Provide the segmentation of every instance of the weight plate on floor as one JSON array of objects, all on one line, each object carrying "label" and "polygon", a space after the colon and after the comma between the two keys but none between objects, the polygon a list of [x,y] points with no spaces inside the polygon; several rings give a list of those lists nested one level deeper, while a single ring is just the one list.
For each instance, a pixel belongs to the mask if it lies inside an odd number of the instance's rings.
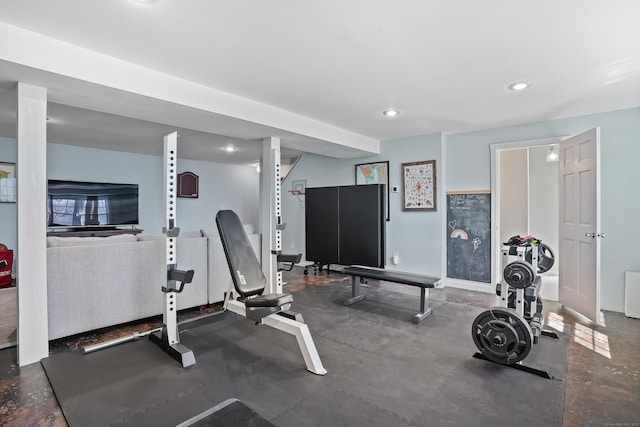
[{"label": "weight plate on floor", "polygon": [[520,261],[515,261],[505,266],[503,273],[504,280],[512,287],[518,289],[523,289],[528,287],[534,282],[535,274],[531,265],[526,262]]},{"label": "weight plate on floor", "polygon": [[477,316],[472,325],[472,337],[477,348],[486,358],[494,362],[507,365],[516,363],[524,359],[530,352],[533,342],[533,332],[526,320],[510,309],[499,307],[493,307]]},{"label": "weight plate on floor", "polygon": [[[550,270],[553,266],[555,261],[555,257],[553,252],[549,246],[543,243],[540,243],[538,251],[538,273],[544,273]],[[532,263],[532,251],[530,247],[525,253],[525,259],[528,263]]]}]

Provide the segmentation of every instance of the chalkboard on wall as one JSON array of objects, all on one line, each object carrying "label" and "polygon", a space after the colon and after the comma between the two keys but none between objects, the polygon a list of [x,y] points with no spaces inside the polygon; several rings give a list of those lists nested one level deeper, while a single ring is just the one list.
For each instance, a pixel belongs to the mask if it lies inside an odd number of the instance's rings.
[{"label": "chalkboard on wall", "polygon": [[491,283],[491,192],[456,192],[447,194],[447,225],[448,229],[447,248],[447,277],[480,282]]}]

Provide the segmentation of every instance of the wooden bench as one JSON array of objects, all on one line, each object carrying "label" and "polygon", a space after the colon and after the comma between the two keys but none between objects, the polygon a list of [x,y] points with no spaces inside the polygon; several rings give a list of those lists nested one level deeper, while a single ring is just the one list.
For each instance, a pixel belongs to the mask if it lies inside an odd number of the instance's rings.
[{"label": "wooden bench", "polygon": [[384,281],[404,284],[421,288],[420,312],[413,317],[413,323],[420,323],[432,313],[432,309],[426,307],[427,294],[426,290],[431,288],[440,287],[441,283],[440,278],[404,272],[388,270],[378,268],[359,266],[351,266],[343,268],[343,273],[352,276],[352,297],[345,300],[344,304],[348,306],[353,304],[366,298],[366,295],[360,293],[360,284],[367,279],[375,279]]}]

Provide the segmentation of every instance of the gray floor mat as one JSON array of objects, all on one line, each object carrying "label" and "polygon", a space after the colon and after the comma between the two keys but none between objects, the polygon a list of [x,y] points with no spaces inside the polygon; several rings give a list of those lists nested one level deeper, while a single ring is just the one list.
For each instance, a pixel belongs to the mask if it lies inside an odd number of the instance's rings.
[{"label": "gray floor mat", "polygon": [[560,341],[542,337],[524,362],[548,369],[556,378],[549,380],[471,357],[476,350],[471,337],[471,322],[482,309],[459,304],[431,301],[434,313],[419,326],[409,321],[420,303],[417,296],[363,285],[368,299],[347,307],[341,303],[350,293],[350,288],[341,283],[306,288],[295,294],[294,309],[303,313],[328,375],[317,376],[307,371],[294,337],[229,313],[222,320],[189,329],[181,335],[181,342],[194,351],[197,364],[186,370],[152,343],[145,339],[86,355],[77,350],[55,354],[42,362],[67,421],[72,426],[128,425],[172,426],[231,397],[237,398],[277,426],[368,426],[515,425],[561,426],[569,342],[568,333],[562,333]]}]

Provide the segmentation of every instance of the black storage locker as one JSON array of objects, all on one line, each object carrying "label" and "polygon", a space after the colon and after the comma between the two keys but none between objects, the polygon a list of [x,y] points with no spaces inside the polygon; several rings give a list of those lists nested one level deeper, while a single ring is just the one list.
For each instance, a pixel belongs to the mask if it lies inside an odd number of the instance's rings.
[{"label": "black storage locker", "polygon": [[305,192],[306,259],[322,265],[332,264],[347,265],[360,265],[384,268],[385,262],[385,188],[383,184],[307,188]]}]

